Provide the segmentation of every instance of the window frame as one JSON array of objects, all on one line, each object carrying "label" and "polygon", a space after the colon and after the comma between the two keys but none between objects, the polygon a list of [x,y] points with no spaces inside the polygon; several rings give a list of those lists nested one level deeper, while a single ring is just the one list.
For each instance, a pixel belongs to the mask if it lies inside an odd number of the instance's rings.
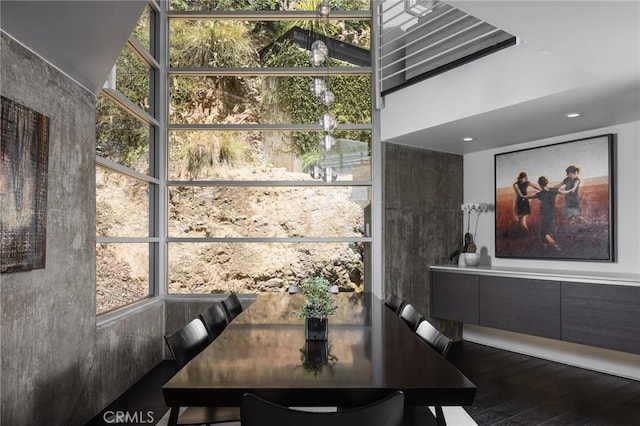
[{"label": "window frame", "polygon": [[[154,0],[148,2],[150,34],[150,51],[140,42],[132,32],[123,48],[129,50],[148,66],[149,78],[148,96],[149,100],[149,112],[145,111],[129,99],[119,90],[107,87],[103,88],[100,93],[105,96],[124,112],[133,117],[148,127],[148,171],[146,175],[112,160],[96,155],[95,160],[96,170],[99,166],[109,171],[149,184],[148,215],[148,237],[131,237],[95,236],[96,244],[148,244],[149,250],[149,259],[147,267],[148,287],[147,296],[130,303],[125,304],[107,311],[98,313],[98,307],[96,302],[96,314],[99,324],[109,321],[134,309],[152,302],[155,297],[159,295],[158,267],[159,263],[159,249],[161,242],[159,234],[160,223],[158,219],[160,186],[162,181],[159,175],[159,157],[156,150],[161,144],[161,123],[157,118],[157,114],[161,110],[159,102],[159,83],[162,72],[162,65],[155,59],[158,55],[159,46],[158,42],[161,16],[160,7]],[[96,290],[98,272],[96,269]],[[145,15],[145,10],[139,19]]]},{"label": "window frame", "polygon": [[[168,243],[342,243],[346,242],[367,243],[371,251],[376,240],[374,230],[371,225],[374,215],[374,186],[375,178],[372,159],[371,180],[325,182],[321,181],[275,181],[165,180],[165,194],[170,187],[185,186],[203,187],[208,186],[243,187],[275,186],[306,187],[335,187],[340,186],[365,187],[370,189],[372,211],[368,218],[365,212],[365,237],[295,237],[277,238],[255,237],[217,238],[198,237],[194,238],[163,236],[165,254]],[[167,34],[164,59],[167,82],[165,96],[170,99],[169,86],[168,82],[172,76],[291,76],[319,75],[318,67],[270,67],[248,68],[210,67],[169,67],[169,57],[170,35]],[[163,22],[169,28],[170,19],[262,21],[292,21],[305,19],[312,20],[318,19],[316,11],[186,11],[164,10]],[[275,130],[318,130],[317,123],[273,124],[184,124],[167,122],[164,136],[168,142],[164,149],[168,149],[169,132],[173,130],[207,130],[230,131]],[[370,76],[372,83],[371,97],[372,101],[371,123],[340,123],[339,130],[366,130],[371,132],[372,137],[370,149],[372,157],[381,150],[375,148],[377,132],[374,125],[373,86],[374,73],[372,66],[356,66],[352,67],[334,67],[322,69],[323,74],[329,73],[333,76],[365,75]],[[332,11],[330,20],[367,20],[373,29],[373,14],[371,10],[355,10],[351,11]],[[365,279],[364,285],[367,291],[380,286],[372,283],[380,279],[373,278],[372,255],[364,257]],[[182,297],[186,294],[174,294],[168,292],[168,283],[164,281],[164,294],[170,297]],[[167,259],[164,268],[165,277],[169,276]],[[168,103],[164,109],[168,117]],[[168,169],[168,157],[164,170]],[[194,293],[190,296],[206,295]],[[163,210],[169,209],[167,203]]]}]

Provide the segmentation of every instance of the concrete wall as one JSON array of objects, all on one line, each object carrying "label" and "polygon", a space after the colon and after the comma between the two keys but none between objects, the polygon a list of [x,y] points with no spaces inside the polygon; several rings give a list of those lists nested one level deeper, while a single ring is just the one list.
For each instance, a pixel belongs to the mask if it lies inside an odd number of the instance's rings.
[{"label": "concrete wall", "polygon": [[0,62],[2,67],[0,84],[1,94],[50,117],[50,135],[47,218],[47,256],[45,269],[0,275],[1,336],[0,349],[2,374],[0,387],[2,408],[0,423],[4,425],[83,424],[161,360],[164,308],[161,300],[152,302],[141,311],[97,327],[95,309],[95,102],[93,95],[2,32]]},{"label": "concrete wall", "polygon": [[[411,303],[425,316],[430,315],[429,286],[429,265],[449,263],[449,255],[461,244],[462,227],[460,211],[463,195],[463,160],[462,156],[385,143],[383,149],[383,193],[384,217],[383,224],[384,246],[384,294],[393,292]],[[432,319],[449,337],[460,338],[461,334],[460,324],[451,322]]]}]

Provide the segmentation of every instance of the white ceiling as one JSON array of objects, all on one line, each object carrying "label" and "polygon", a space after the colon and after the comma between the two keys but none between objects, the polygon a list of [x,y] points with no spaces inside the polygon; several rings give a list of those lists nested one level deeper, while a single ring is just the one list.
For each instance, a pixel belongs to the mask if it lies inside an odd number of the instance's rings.
[{"label": "white ceiling", "polygon": [[[466,1],[449,0],[448,3],[517,36],[522,43],[387,96],[381,115],[382,140],[462,154],[640,120],[640,0],[594,0],[544,1],[540,0]],[[146,0],[37,1],[1,0],[0,5],[1,28],[93,92],[99,91],[144,7]],[[561,116],[568,111],[580,111],[582,116],[571,121]],[[463,136],[472,136],[475,140],[469,144],[461,140]]]},{"label": "white ceiling", "polygon": [[[640,120],[640,0],[614,1],[519,1],[450,1],[446,2],[518,37],[520,44],[435,77],[385,97],[381,126],[382,139],[391,142],[462,154]],[[571,111],[581,112],[583,116],[570,120],[562,115]],[[474,137],[474,142],[462,142],[464,136]]]}]

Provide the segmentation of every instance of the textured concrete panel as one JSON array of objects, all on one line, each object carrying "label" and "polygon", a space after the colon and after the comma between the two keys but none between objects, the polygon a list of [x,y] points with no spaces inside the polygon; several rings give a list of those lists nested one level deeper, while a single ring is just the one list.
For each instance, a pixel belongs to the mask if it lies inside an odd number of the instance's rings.
[{"label": "textured concrete panel", "polygon": [[[384,246],[385,264],[385,294],[393,292],[411,303],[425,316],[430,317],[429,284],[429,266],[449,263],[449,255],[457,246],[462,235],[462,229],[460,205],[463,199],[463,179],[462,156],[385,143],[383,151]],[[461,335],[460,324],[429,318],[450,337],[459,339]]]},{"label": "textured concrete panel", "polygon": [[0,345],[1,367],[0,387],[2,408],[0,423],[4,425],[67,425],[83,424],[135,381],[156,365],[162,358],[163,304],[161,300],[147,309],[122,318],[110,325],[97,330],[95,310],[95,99],[93,95],[3,33],[1,37],[1,72],[0,87],[2,95],[48,116],[50,120],[47,220],[47,255],[45,269],[5,274],[0,275],[1,339]]},{"label": "textured concrete panel", "polygon": [[[99,401],[92,415],[104,408],[121,393],[132,385],[144,374],[163,360],[163,353],[164,341],[162,337],[164,330],[164,318],[165,314],[164,303],[161,299],[156,299],[153,303],[136,312],[109,322],[98,327],[94,352],[98,362],[94,364],[95,369],[91,370],[90,376],[96,378],[95,389],[96,395],[90,395]],[[153,418],[158,419],[160,413]]]}]

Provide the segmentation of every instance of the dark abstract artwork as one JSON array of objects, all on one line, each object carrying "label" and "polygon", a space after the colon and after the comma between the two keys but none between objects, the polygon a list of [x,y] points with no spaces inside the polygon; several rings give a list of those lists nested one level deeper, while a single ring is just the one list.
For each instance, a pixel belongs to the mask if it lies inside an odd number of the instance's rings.
[{"label": "dark abstract artwork", "polygon": [[45,267],[46,242],[46,220],[49,118],[7,98],[1,97],[0,181],[0,273],[41,269]]}]

